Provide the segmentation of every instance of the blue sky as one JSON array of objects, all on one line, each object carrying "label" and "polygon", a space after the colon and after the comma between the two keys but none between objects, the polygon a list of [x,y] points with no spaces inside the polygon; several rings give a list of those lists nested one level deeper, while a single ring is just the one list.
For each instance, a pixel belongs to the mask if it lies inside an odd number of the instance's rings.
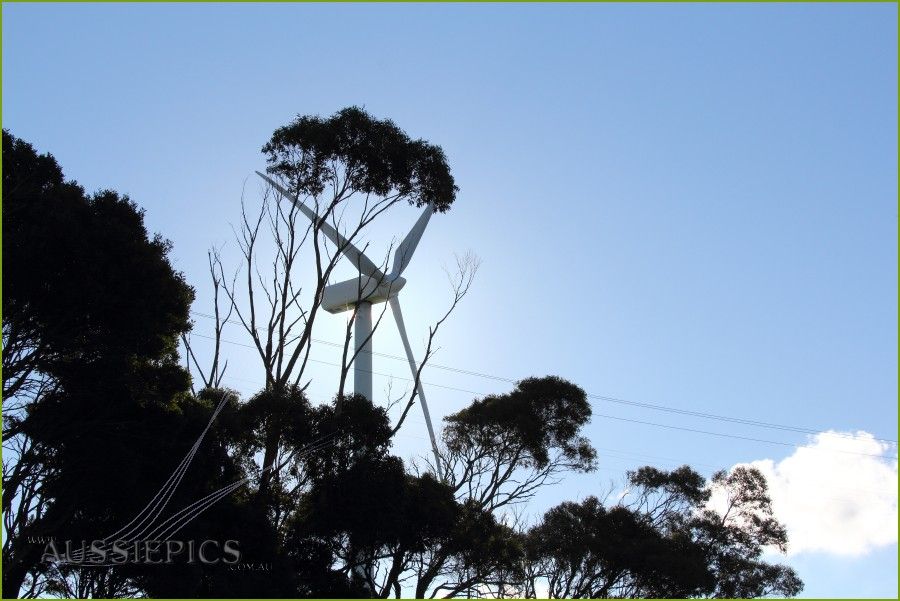
[{"label": "blue sky", "polygon": [[[129,194],[147,210],[147,225],[174,241],[173,260],[198,290],[197,311],[209,312],[205,250],[230,241],[244,186],[249,200],[259,189],[249,175],[264,165],[259,149],[274,129],[298,114],[328,114],[355,103],[444,148],[461,191],[452,211],[433,219],[410,268],[402,302],[415,347],[447,298],[440,266],[470,248],[483,259],[475,286],[440,337],[439,364],[514,378],[557,373],[593,394],[774,423],[897,439],[897,7],[891,4],[865,5],[37,5],[5,4],[3,8],[3,126],[58,158],[67,173],[92,190],[106,186]],[[593,399],[596,414],[716,432],[724,438],[595,416],[588,433],[602,455],[600,472],[572,478],[534,501],[533,514],[559,501],[602,492],[628,469],[648,462],[665,467],[689,462],[702,472],[767,458],[780,466],[797,448],[733,438],[742,436],[814,448],[828,445],[805,435],[643,409]],[[851,542],[806,535],[800,551],[787,558],[807,583],[806,596],[897,596],[897,538],[854,540],[861,550],[848,555]],[[896,461],[864,456],[834,472],[834,453],[820,448],[803,455],[803,473],[821,473],[821,490],[852,510],[896,529]],[[508,384],[430,369],[428,397],[438,417],[465,407],[474,392],[503,392]],[[251,395],[263,378],[245,348],[229,345],[231,386]],[[403,457],[427,453],[424,425],[412,423],[396,448]],[[391,325],[376,338],[376,350],[399,355],[403,350]],[[394,213],[386,235],[403,235],[417,214],[410,209]],[[321,364],[311,390],[327,399],[334,375]],[[375,371],[408,376],[404,363],[376,357]],[[336,341],[344,320],[334,316],[316,335]],[[890,457],[897,453],[859,435],[852,442]],[[821,509],[818,531],[835,532],[829,506]],[[815,487],[798,492],[785,483],[784,509]],[[198,316],[195,331],[208,335],[212,325]],[[313,356],[334,361],[335,353],[323,346]],[[225,337],[245,341],[235,328]]]}]

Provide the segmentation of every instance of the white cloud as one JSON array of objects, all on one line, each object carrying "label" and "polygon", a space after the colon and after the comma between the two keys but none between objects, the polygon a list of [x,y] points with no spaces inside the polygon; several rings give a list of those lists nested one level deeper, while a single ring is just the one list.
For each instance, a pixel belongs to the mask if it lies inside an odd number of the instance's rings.
[{"label": "white cloud", "polygon": [[799,448],[790,456],[777,462],[767,458],[749,463],[762,471],[768,480],[775,516],[787,527],[789,539],[788,555],[816,551],[848,556],[864,555],[874,548],[896,543],[898,539],[898,464],[894,458],[895,446],[877,440],[868,432],[844,433],[828,431],[814,435],[808,444]]}]

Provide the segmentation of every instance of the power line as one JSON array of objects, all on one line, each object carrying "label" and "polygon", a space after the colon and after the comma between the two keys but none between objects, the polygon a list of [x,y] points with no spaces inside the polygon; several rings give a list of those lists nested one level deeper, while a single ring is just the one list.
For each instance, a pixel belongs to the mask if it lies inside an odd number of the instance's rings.
[{"label": "power line", "polygon": [[[460,368],[432,363],[428,363],[427,366],[456,373],[515,384],[517,380]],[[375,351],[371,351],[371,355],[400,361],[407,362],[407,358],[396,355]],[[311,338],[311,341],[317,343],[337,348],[343,348],[344,344],[317,338]],[[209,319],[215,319],[215,316],[191,310],[192,314]],[[227,323],[244,326],[240,321],[230,320],[223,320]],[[254,348],[253,345],[246,345]],[[263,328],[257,328],[258,331]]]},{"label": "power line", "polygon": [[[695,417],[711,420],[739,424],[768,429],[814,435],[820,433],[821,429],[790,425],[685,409],[647,402],[635,401],[610,396],[591,393],[587,393],[588,397],[592,399],[615,404],[638,407],[651,410]],[[515,385],[518,380],[435,363],[428,363],[426,367],[508,383]],[[404,362],[408,362],[406,357],[372,351],[373,355]],[[311,338],[312,342],[338,348],[343,348],[343,344],[321,339]],[[478,392],[430,383],[428,385],[479,395],[483,394]],[[891,444],[897,444],[897,440],[882,438],[874,438],[874,440]],[[212,315],[192,311],[193,314],[206,318],[215,319]],[[230,319],[226,322],[238,325],[243,325]],[[835,434],[847,438],[853,438],[849,435],[837,433]],[[232,343],[253,348],[253,346],[240,343]],[[193,334],[201,337],[213,339],[199,334]],[[374,372],[377,375],[387,375]]]},{"label": "power line", "polygon": [[[619,421],[649,425],[657,427],[702,434],[726,438],[756,442],[759,442],[797,448],[804,448],[804,445],[798,445],[791,443],[743,436],[739,435],[722,433],[703,430],[685,427],[639,420],[604,414],[594,414],[596,416]],[[837,449],[819,449],[819,450],[882,458],[897,459],[896,455],[886,457],[881,454],[866,453],[851,451],[845,451]]]},{"label": "power line", "polygon": [[[471,390],[429,382],[421,381],[423,385],[451,390],[479,396],[486,396],[483,392]],[[410,382],[414,382],[413,379],[389,373],[380,372],[372,370],[361,370],[376,375]],[[318,359],[310,358],[307,360],[311,362],[336,367],[341,367],[341,364]],[[221,342],[238,346],[255,349],[254,345],[221,339]],[[213,340],[216,339],[212,336],[192,333],[192,336]],[[261,386],[262,382],[246,380],[249,383],[253,383]]]},{"label": "power line", "polygon": [[[627,418],[605,414],[595,414],[594,415],[614,420],[658,427],[733,439],[764,443],[797,448],[810,448],[803,445],[784,442],[709,431]],[[424,385],[452,390],[483,397],[485,393],[422,381],[420,382]],[[818,449],[816,450],[881,458],[885,458],[884,455],[834,449]],[[412,378],[407,378],[388,373],[384,373],[371,370],[363,370],[374,375],[397,379],[410,382],[414,382]],[[340,364],[322,360],[309,358],[310,362],[337,367],[342,367]],[[254,345],[221,339],[221,342],[255,349]],[[199,337],[214,340],[215,337],[198,334],[192,334]],[[834,433],[840,436],[850,438],[849,436],[839,433]],[[897,459],[897,456],[887,456],[891,459]]]}]

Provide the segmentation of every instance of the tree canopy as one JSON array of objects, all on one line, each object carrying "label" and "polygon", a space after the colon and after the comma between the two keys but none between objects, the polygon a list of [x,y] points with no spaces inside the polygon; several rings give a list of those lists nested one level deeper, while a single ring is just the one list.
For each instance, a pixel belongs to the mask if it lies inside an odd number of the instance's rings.
[{"label": "tree canopy", "polygon": [[443,150],[420,139],[413,140],[390,120],[377,120],[359,107],[348,107],[327,118],[315,116],[299,116],[290,124],[277,129],[262,150],[266,154],[270,173],[282,176],[289,182],[293,193],[316,196],[343,174],[349,187],[356,191],[383,196],[395,194],[417,206],[430,204],[439,212],[446,212],[455,200],[457,189]]},{"label": "tree canopy", "polygon": [[583,389],[554,375],[543,378],[530,378],[520,381],[511,392],[501,395],[492,395],[473,401],[470,406],[448,417],[448,427],[445,439],[449,448],[455,450],[478,444],[502,444],[503,439],[515,440],[521,447],[521,459],[542,468],[549,464],[551,450],[558,450],[564,458],[580,469],[588,471],[592,468],[596,453],[585,438],[578,435],[579,431],[590,419],[591,409]]},{"label": "tree canopy", "polygon": [[159,235],[151,236],[145,228],[143,211],[127,197],[107,189],[88,196],[75,181],[65,181],[61,170],[52,155],[38,155],[32,147],[3,130],[3,183],[4,327],[18,331],[29,331],[42,350],[35,354],[43,372],[60,370],[65,362],[90,361],[105,356],[158,358],[176,356],[177,335],[189,328],[188,312],[194,291],[168,261],[171,244]]},{"label": "tree canopy", "polygon": [[187,427],[184,412],[189,375],[177,364],[177,336],[189,328],[188,311],[194,292],[169,262],[170,244],[160,236],[151,236],[145,228],[142,211],[128,198],[107,190],[89,195],[74,181],[67,181],[52,155],[39,155],[31,145],[3,131],[3,432],[4,440],[3,507],[7,530],[3,550],[3,590],[18,591],[42,546],[29,543],[29,537],[59,535],[63,527],[74,533],[93,524],[101,527],[113,509],[126,510],[136,503],[165,463],[154,463],[146,449],[155,441],[158,462],[183,451],[170,445],[172,432]]},{"label": "tree canopy", "polygon": [[[629,494],[621,502],[608,506],[592,495],[580,503],[566,502],[548,511],[540,522],[526,533],[529,563],[528,586],[532,594],[544,587],[550,597],[649,597],[653,598],[794,596],[802,590],[802,582],[791,568],[759,559],[768,546],[784,551],[787,540],[785,529],[774,519],[764,477],[756,468],[738,467],[731,472],[716,472],[708,486],[705,479],[687,466],[668,472],[647,466],[628,474]],[[724,508],[711,507],[708,502],[715,491],[726,499]]]}]

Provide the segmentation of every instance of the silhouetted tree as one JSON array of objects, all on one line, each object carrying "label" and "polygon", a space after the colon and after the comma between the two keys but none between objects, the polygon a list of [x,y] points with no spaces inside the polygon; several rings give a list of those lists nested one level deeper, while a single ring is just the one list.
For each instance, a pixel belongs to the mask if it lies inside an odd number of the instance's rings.
[{"label": "silhouetted tree", "polygon": [[[457,520],[459,509],[449,488],[428,474],[418,477],[408,474],[401,460],[389,454],[391,432],[386,412],[361,395],[354,396],[312,409],[312,440],[319,448],[298,460],[298,468],[308,475],[310,481],[298,497],[298,504],[289,521],[285,543],[308,580],[301,585],[300,595],[330,596],[338,592],[345,594],[385,595],[399,589],[411,553],[422,550],[431,542],[448,538]],[[321,567],[316,574],[303,560],[318,556]],[[330,590],[321,586],[339,588]]]},{"label": "silhouetted tree", "polygon": [[589,471],[594,470],[596,453],[580,430],[590,420],[591,409],[583,389],[561,378],[551,377],[523,379],[510,393],[477,399],[464,409],[447,417],[443,437],[443,473],[457,500],[465,509],[452,539],[445,544],[435,545],[413,558],[416,597],[470,593],[505,595],[519,583],[523,542],[514,529],[502,517],[507,511],[527,501],[542,487],[556,482],[566,470]]},{"label": "silhouetted tree", "polygon": [[[315,211],[319,221],[311,224],[291,200],[269,187],[258,212],[248,211],[242,203],[242,224],[236,237],[244,261],[232,280],[226,277],[219,253],[213,252],[213,282],[216,292],[220,284],[260,359],[267,390],[287,390],[292,386],[307,387],[304,376],[324,290],[338,262],[342,261],[341,249],[330,248],[320,227],[326,222],[342,233],[348,244],[358,244],[368,225],[396,204],[431,205],[440,213],[448,210],[456,198],[457,189],[442,148],[410,137],[388,119],[376,119],[358,107],[348,107],[329,117],[303,116],[276,130],[262,149],[269,165],[266,171],[282,181],[286,190]],[[337,396],[343,399],[346,378],[356,357],[350,344],[355,312],[347,324]],[[263,465],[273,464],[283,442],[276,422],[267,419]],[[261,488],[266,492],[274,478],[290,479],[274,470],[261,473]],[[217,352],[212,360],[208,380],[214,378],[219,364]],[[216,317],[216,338],[220,337],[221,318]],[[309,254],[310,262],[301,261],[301,251]],[[375,322],[373,330],[379,326],[383,310]],[[418,392],[413,386],[411,402]]]},{"label": "silhouetted tree", "polygon": [[774,517],[765,477],[758,469],[739,465],[730,472],[720,471],[713,475],[711,482],[712,492],[724,496],[724,507],[717,509],[705,508],[692,524],[696,537],[709,553],[716,581],[715,597],[727,597],[794,596],[802,590],[803,584],[792,569],[786,566],[766,563],[760,559],[766,547],[786,552],[788,540],[784,526]]},{"label": "silhouetted tree", "polygon": [[590,419],[591,409],[583,389],[554,375],[542,378],[530,378],[520,381],[510,393],[490,396],[473,401],[470,406],[446,418],[447,424],[443,436],[445,447],[445,471],[457,494],[466,499],[475,501],[484,508],[492,511],[504,506],[527,500],[542,486],[553,482],[558,475],[567,470],[587,472],[595,468],[596,452],[579,431]]},{"label": "silhouetted tree", "polygon": [[35,567],[44,546],[28,543],[29,536],[60,536],[60,528],[77,529],[82,518],[107,516],[126,490],[134,501],[156,473],[148,449],[156,436],[166,436],[165,429],[153,430],[169,414],[179,411],[174,399],[188,388],[188,375],[176,365],[178,335],[188,328],[188,308],[194,293],[168,262],[169,242],[148,234],[141,211],[127,198],[108,190],[87,196],[75,182],[65,180],[58,164],[51,155],[38,155],[32,146],[3,131],[3,438],[4,594],[15,596],[25,582],[36,593]]},{"label": "silhouetted tree", "polygon": [[[629,493],[623,501],[609,507],[593,496],[580,503],[566,502],[548,511],[541,522],[529,530],[526,593],[533,596],[606,598],[726,597],[795,596],[803,585],[791,568],[759,560],[765,547],[772,546],[784,551],[787,540],[784,529],[773,517],[764,479],[758,469],[741,467],[714,475],[709,487],[700,475],[686,466],[667,473],[648,466],[628,474]],[[712,493],[724,495],[726,507],[723,512],[707,505]]]}]

